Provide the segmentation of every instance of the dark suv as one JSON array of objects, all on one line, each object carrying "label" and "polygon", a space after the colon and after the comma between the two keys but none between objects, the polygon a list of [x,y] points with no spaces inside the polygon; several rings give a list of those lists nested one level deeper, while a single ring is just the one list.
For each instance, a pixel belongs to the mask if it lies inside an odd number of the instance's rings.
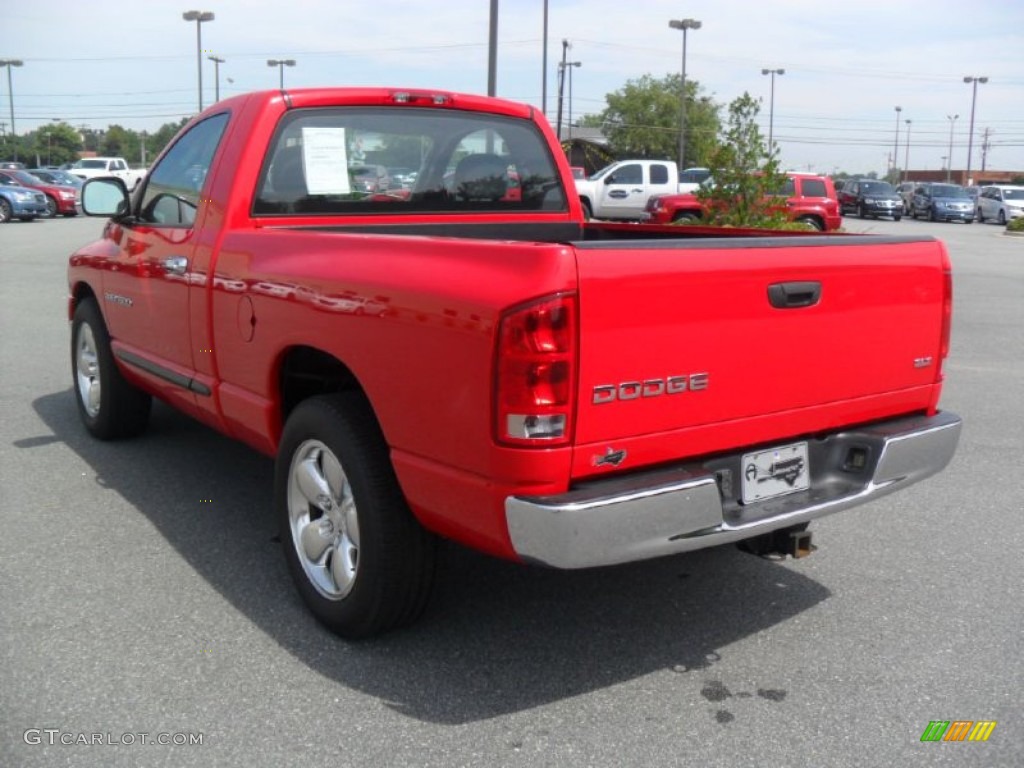
[{"label": "dark suv", "polygon": [[891,217],[898,222],[904,214],[904,202],[888,182],[870,179],[859,179],[845,183],[839,193],[839,205],[842,213],[852,212],[863,218],[870,216],[875,218],[882,217]]},{"label": "dark suv", "polygon": [[923,217],[933,221],[962,221],[967,224],[972,223],[975,217],[975,205],[968,193],[961,185],[932,183],[919,185],[914,192],[911,214],[913,218]]}]

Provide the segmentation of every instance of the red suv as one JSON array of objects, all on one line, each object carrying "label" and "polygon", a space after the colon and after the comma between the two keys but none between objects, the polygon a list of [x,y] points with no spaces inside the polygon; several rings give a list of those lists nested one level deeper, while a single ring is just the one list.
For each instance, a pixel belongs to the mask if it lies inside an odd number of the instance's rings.
[{"label": "red suv", "polygon": [[[841,217],[836,192],[831,178],[812,174],[790,173],[779,195],[786,197],[786,210],[788,218],[793,221],[802,221],[820,231],[834,231],[841,227]],[[645,222],[664,224],[702,218],[705,204],[694,194],[655,195],[648,201],[644,215]]]},{"label": "red suv", "polygon": [[0,173],[21,186],[31,188],[42,192],[46,198],[47,211],[44,217],[51,218],[59,214],[65,216],[77,216],[76,199],[77,195],[74,187],[61,186],[47,183],[39,178],[24,170],[12,170],[2,169]]}]

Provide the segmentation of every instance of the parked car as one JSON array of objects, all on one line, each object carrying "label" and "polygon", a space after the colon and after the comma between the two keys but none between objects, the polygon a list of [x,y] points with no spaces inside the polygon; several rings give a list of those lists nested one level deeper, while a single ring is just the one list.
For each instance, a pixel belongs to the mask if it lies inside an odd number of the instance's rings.
[{"label": "parked car", "polygon": [[83,179],[63,170],[46,168],[34,168],[27,171],[45,182],[61,186],[66,186],[73,187],[79,191],[84,183]]},{"label": "parked car", "polygon": [[902,198],[904,209],[905,214],[909,214],[911,209],[914,191],[921,182],[913,181],[907,181],[901,183],[895,187],[896,193]]},{"label": "parked car", "polygon": [[133,169],[123,157],[94,157],[80,159],[70,167],[70,172],[83,179],[102,177],[116,177],[121,179],[129,190],[134,190],[147,174],[147,169]]},{"label": "parked car", "polygon": [[976,218],[982,223],[993,219],[1003,226],[1010,220],[1024,215],[1024,186],[1008,185],[993,185],[981,188],[976,201]]},{"label": "parked car", "polygon": [[46,196],[38,190],[21,186],[15,181],[4,175],[0,175],[0,223],[6,223],[12,218],[18,218],[24,221],[30,221],[35,218],[46,214],[47,209]]},{"label": "parked car", "polygon": [[[839,229],[841,224],[837,195],[832,180],[828,177],[809,174],[790,173],[778,197],[786,197],[785,206],[787,217],[792,221],[800,221],[820,231],[833,231]],[[706,203],[694,194],[688,193],[675,195],[656,195],[649,200],[643,218],[644,222],[664,224],[703,218]]]},{"label": "parked car", "polygon": [[905,211],[902,199],[888,182],[871,179],[859,179],[851,181],[847,181],[839,193],[840,213],[856,213],[860,218],[873,217],[892,217],[894,221],[900,221]]},{"label": "parked car", "polygon": [[21,186],[38,190],[45,195],[46,210],[43,215],[47,218],[52,218],[59,214],[68,217],[78,215],[77,204],[78,194],[74,188],[50,184],[24,170],[0,170],[0,176],[5,176]]},{"label": "parked car", "polygon": [[968,224],[973,222],[975,215],[974,205],[965,189],[961,186],[954,184],[932,183],[919,185],[915,190],[910,215],[915,219],[920,217],[935,221],[961,221]]},{"label": "parked car", "polygon": [[9,161],[0,162],[0,169],[11,170],[21,170],[25,169],[25,165],[21,162]]},{"label": "parked car", "polygon": [[586,180],[586,171],[584,167],[576,166],[571,167],[572,176],[574,180]]},{"label": "parked car", "polygon": [[385,192],[390,188],[391,180],[386,167],[377,165],[360,165],[349,167],[355,191],[372,193]]}]

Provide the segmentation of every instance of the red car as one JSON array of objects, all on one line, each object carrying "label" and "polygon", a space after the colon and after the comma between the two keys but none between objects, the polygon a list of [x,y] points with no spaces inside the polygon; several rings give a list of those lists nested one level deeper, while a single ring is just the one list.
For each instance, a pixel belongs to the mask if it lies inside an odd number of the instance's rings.
[{"label": "red car", "polygon": [[[786,209],[788,218],[793,221],[802,221],[820,231],[835,231],[841,227],[841,217],[836,192],[831,178],[822,176],[792,173],[787,176],[787,180],[778,196],[786,195]],[[693,194],[652,196],[646,207],[644,221],[651,223],[665,224],[702,218],[707,204]]]},{"label": "red car", "polygon": [[2,169],[0,174],[14,181],[21,186],[38,190],[44,193],[46,199],[47,211],[44,215],[45,218],[52,218],[59,214],[68,217],[77,215],[76,199],[77,195],[75,188],[49,184],[25,170],[12,170]]}]

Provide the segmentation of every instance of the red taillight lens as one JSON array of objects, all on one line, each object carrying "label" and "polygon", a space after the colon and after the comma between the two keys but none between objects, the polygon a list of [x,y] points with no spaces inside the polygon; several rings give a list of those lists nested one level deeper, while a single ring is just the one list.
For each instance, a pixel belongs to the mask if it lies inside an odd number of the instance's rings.
[{"label": "red taillight lens", "polygon": [[942,324],[939,355],[941,371],[941,364],[947,357],[949,352],[951,335],[952,307],[952,276],[949,268],[944,273],[942,317]]},{"label": "red taillight lens", "polygon": [[577,317],[575,296],[559,295],[508,311],[502,318],[498,329],[495,368],[496,374],[495,419],[496,437],[500,443],[547,446],[567,443],[571,439],[575,388]]}]

